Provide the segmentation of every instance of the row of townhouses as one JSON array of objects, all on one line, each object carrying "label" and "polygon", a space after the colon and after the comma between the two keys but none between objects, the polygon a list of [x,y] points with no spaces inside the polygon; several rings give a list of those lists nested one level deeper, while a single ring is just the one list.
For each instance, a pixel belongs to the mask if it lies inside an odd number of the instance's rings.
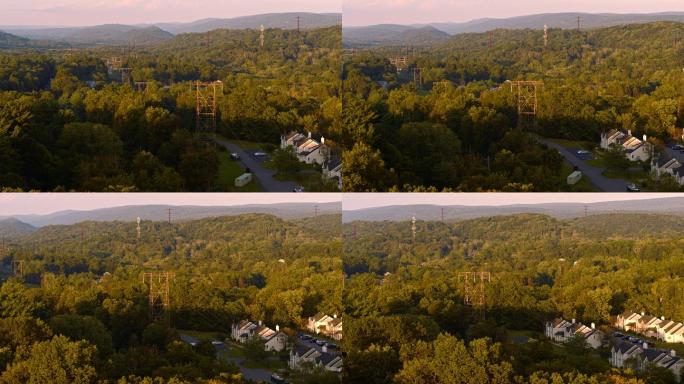
[{"label": "row of townhouses", "polygon": [[593,322],[590,327],[574,320],[569,321],[559,318],[545,323],[545,335],[554,341],[564,343],[575,337],[582,337],[588,346],[595,349],[599,348],[603,345],[604,339],[604,334],[599,330],[597,330]]},{"label": "row of townhouses", "polygon": [[321,368],[331,372],[339,373],[342,371],[343,363],[343,359],[338,353],[329,350],[325,345],[319,348],[309,346],[302,344],[298,344],[296,347],[290,350],[290,356],[288,364],[289,368],[299,370],[304,369],[307,365],[313,368]]},{"label": "row of townhouses", "polygon": [[238,323],[231,326],[231,336],[233,340],[242,343],[246,343],[255,337],[259,337],[264,343],[264,349],[267,351],[272,351],[279,352],[283,350],[287,347],[288,338],[287,335],[281,332],[277,324],[274,330],[262,324],[262,321],[257,321],[243,320]]},{"label": "row of townhouses", "polygon": [[322,334],[335,340],[342,340],[342,319],[336,315],[330,316],[324,313],[318,313],[314,316],[308,318],[307,325],[308,330],[317,334]]},{"label": "row of townhouses", "polygon": [[281,149],[290,149],[300,162],[311,164],[316,164],[321,166],[323,177],[327,179],[336,180],[340,189],[342,189],[342,165],[341,160],[331,155],[329,146],[325,145],[325,138],[321,138],[320,141],[313,138],[310,131],[307,135],[296,132],[291,132],[286,135],[281,135]]},{"label": "row of townhouses", "polygon": [[678,357],[674,350],[670,351],[659,349],[649,347],[648,343],[644,342],[634,342],[632,337],[619,334],[614,334],[613,346],[611,349],[611,355],[609,362],[613,367],[622,368],[626,367],[638,370],[644,369],[647,365],[653,365],[671,370],[676,377],[677,381],[681,381],[682,370],[684,367],[684,360]]},{"label": "row of townhouses", "polygon": [[[330,344],[325,344],[322,346],[310,346],[300,342],[296,342],[294,346],[288,345],[288,336],[279,330],[279,326],[276,325],[275,330],[266,326],[260,321],[243,320],[238,323],[231,326],[231,338],[236,341],[242,343],[246,343],[256,337],[259,337],[264,343],[264,350],[271,352],[280,352],[291,346],[288,366],[292,369],[303,369],[307,367],[324,369],[328,371],[338,373],[342,371],[342,359],[336,351],[327,349]],[[339,330],[341,333],[341,319],[339,319]],[[319,319],[325,322],[324,318]]]},{"label": "row of townhouses", "polygon": [[684,167],[678,160],[663,151],[662,153],[655,155],[651,162],[651,172],[658,178],[664,175],[668,175],[674,178],[677,183],[684,186]]},{"label": "row of townhouses", "polygon": [[617,316],[615,323],[615,327],[622,330],[641,334],[645,336],[659,339],[668,343],[684,343],[684,323],[668,320],[663,317],[659,317],[648,315],[643,312],[639,313],[628,311]]},{"label": "row of townhouses", "polygon": [[643,136],[643,141],[633,136],[631,130],[625,132],[617,130],[610,130],[612,131],[602,133],[600,147],[603,149],[608,149],[612,147],[617,146],[623,149],[627,158],[631,161],[646,161],[650,159],[653,149],[652,144],[647,141],[646,135]]}]

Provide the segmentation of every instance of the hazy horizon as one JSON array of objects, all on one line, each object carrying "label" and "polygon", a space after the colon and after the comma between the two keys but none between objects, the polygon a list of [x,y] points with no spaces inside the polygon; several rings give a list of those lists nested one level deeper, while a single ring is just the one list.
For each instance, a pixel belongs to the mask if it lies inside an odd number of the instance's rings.
[{"label": "hazy horizon", "polygon": [[570,3],[564,0],[521,0],[514,2],[498,0],[345,0],[343,7],[344,27],[352,27],[382,24],[400,24],[404,25],[417,24],[444,23],[449,22],[458,23],[487,18],[501,19],[538,14],[553,13],[612,13],[619,14],[644,13],[684,12],[684,2],[677,0],[655,0],[645,3],[641,0],[602,0],[598,1],[580,0]]},{"label": "hazy horizon", "polygon": [[349,211],[393,206],[426,205],[494,206],[501,206],[558,203],[577,203],[586,204],[604,202],[657,199],[661,198],[684,197],[681,193],[645,193],[641,194],[623,193],[608,193],[601,192],[597,193],[376,193],[344,194],[342,211]]},{"label": "hazy horizon", "polygon": [[185,23],[208,18],[232,18],[271,13],[305,12],[314,13],[340,13],[342,9],[341,0],[290,0],[286,1],[270,0],[255,0],[248,2],[236,2],[232,0],[65,0],[27,0],[19,2],[11,0],[0,0],[0,7],[3,11],[0,15],[0,25],[7,27],[79,27],[106,24],[124,24],[131,25],[165,23]]},{"label": "hazy horizon", "polygon": [[319,204],[335,202],[341,202],[341,193],[335,193],[231,193],[222,194],[214,193],[50,193],[6,193],[0,195],[0,216],[33,215],[47,215],[53,213],[70,210],[88,211],[104,208],[111,208],[136,205],[164,205],[187,206],[236,206],[270,204],[297,203],[306,203]]}]

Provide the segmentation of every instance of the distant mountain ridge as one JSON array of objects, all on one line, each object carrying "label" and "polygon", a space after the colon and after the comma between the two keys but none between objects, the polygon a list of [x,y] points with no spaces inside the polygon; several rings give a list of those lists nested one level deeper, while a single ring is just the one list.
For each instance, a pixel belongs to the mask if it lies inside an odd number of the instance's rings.
[{"label": "distant mountain ridge", "polygon": [[232,18],[211,18],[199,20],[189,23],[158,23],[154,25],[174,34],[189,33],[200,33],[210,31],[216,29],[258,29],[262,25],[266,28],[293,29],[297,29],[297,17],[299,17],[299,25],[301,29],[311,29],[328,27],[342,24],[342,15],[339,13],[320,13],[293,12],[289,13],[278,13],[255,15]]},{"label": "distant mountain ridge", "polygon": [[[138,25],[111,24],[81,27],[40,27],[0,26],[0,30],[3,30],[19,38],[35,40],[49,40],[74,44],[117,45],[145,45],[154,44],[171,39],[174,35],[186,33],[202,33],[218,29],[258,29],[262,25],[266,28],[296,29],[298,17],[300,29],[313,29],[341,25],[342,18],[340,13],[317,13],[295,12],[292,13],[279,13],[256,15],[233,18],[210,18],[187,23],[161,23]],[[3,38],[0,34],[0,45]]]},{"label": "distant mountain ridge", "polygon": [[676,197],[672,198],[659,198],[643,200],[636,200],[590,203],[591,204],[569,203],[529,204],[498,206],[477,206],[449,205],[445,206],[425,204],[400,206],[391,206],[354,210],[343,210],[343,222],[362,221],[409,221],[414,215],[419,220],[433,221],[441,220],[443,211],[445,220],[460,220],[525,213],[538,213],[561,219],[570,219],[584,216],[586,214],[591,215],[613,213],[652,213],[684,216],[684,197]]},{"label": "distant mountain ridge", "polygon": [[20,237],[34,232],[38,229],[31,225],[21,221],[14,218],[8,218],[0,220],[0,237],[10,239]]},{"label": "distant mountain ridge", "polygon": [[[377,46],[402,44],[417,45],[423,45],[439,43],[445,39],[444,35],[448,36],[466,33],[480,33],[498,29],[543,29],[544,24],[551,28],[576,29],[578,24],[578,16],[581,29],[588,29],[601,28],[629,24],[636,24],[663,21],[684,22],[684,12],[671,12],[647,14],[583,13],[553,13],[537,14],[498,19],[486,18],[458,23],[435,23],[410,25],[384,24],[356,27],[343,27],[343,43],[348,46]],[[413,34],[421,35],[420,29],[430,28],[445,34],[441,36],[433,31],[422,39],[416,39]]]},{"label": "distant mountain ridge", "polygon": [[321,215],[328,214],[339,214],[341,210],[341,203],[291,203],[230,206],[199,206],[149,205],[135,205],[107,208],[85,211],[68,210],[45,215],[13,215],[9,217],[0,217],[0,220],[7,219],[19,220],[35,227],[41,227],[49,225],[70,225],[85,221],[134,221],[138,216],[145,220],[163,221],[168,219],[167,209],[172,209],[172,220],[189,220],[221,216],[229,216],[250,213],[261,213],[270,214],[285,219],[300,219],[312,217],[316,214],[316,206],[318,206],[317,214]]},{"label": "distant mountain ridge", "polygon": [[26,38],[20,37],[0,30],[0,48],[24,47],[28,45],[30,40]]}]

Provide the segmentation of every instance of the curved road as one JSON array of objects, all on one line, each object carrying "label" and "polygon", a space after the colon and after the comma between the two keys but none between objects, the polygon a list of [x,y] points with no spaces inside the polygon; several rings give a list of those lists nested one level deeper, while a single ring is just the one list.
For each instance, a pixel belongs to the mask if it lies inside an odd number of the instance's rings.
[{"label": "curved road", "polygon": [[274,178],[276,171],[263,167],[258,159],[253,155],[253,151],[249,152],[235,144],[225,140],[217,138],[213,139],[219,144],[225,147],[231,153],[238,153],[240,157],[239,163],[245,168],[249,168],[261,186],[264,192],[293,192],[293,189],[298,185],[294,182],[290,181],[279,181]]},{"label": "curved road", "polygon": [[573,167],[577,167],[590,182],[598,189],[605,192],[626,192],[626,188],[629,183],[622,179],[614,179],[605,177],[602,173],[605,169],[592,166],[588,164],[577,156],[577,155],[566,148],[558,144],[543,138],[537,137],[539,142],[557,150],[565,159],[568,164]]}]

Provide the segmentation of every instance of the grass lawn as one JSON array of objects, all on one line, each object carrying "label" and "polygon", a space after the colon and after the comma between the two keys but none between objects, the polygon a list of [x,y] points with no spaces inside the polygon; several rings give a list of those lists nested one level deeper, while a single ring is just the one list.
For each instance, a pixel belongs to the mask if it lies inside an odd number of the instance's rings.
[{"label": "grass lawn", "polygon": [[221,332],[208,332],[188,330],[178,330],[178,332],[189,336],[202,341],[208,341],[216,339],[223,341],[219,336]]},{"label": "grass lawn", "polygon": [[628,170],[624,171],[611,171],[607,170],[603,172],[603,175],[608,178],[623,179],[633,183],[640,183],[644,179],[648,178],[649,175],[648,172],[641,170],[636,171],[632,171]]},{"label": "grass lawn", "polygon": [[259,368],[268,370],[273,372],[279,370],[283,369],[287,369],[287,363],[276,356],[274,358],[268,357],[270,358],[255,360],[245,360],[245,362],[241,365],[246,368]]},{"label": "grass lawn", "polygon": [[547,139],[550,141],[557,144],[569,149],[580,149],[593,150],[597,145],[596,143],[589,141],[577,141],[561,139]]},{"label": "grass lawn", "polygon": [[231,159],[229,153],[223,151],[219,153],[219,170],[215,184],[215,192],[261,192],[262,189],[257,180],[253,178],[252,182],[241,188],[235,186],[234,181],[236,178],[244,173],[244,168],[237,162]]}]

